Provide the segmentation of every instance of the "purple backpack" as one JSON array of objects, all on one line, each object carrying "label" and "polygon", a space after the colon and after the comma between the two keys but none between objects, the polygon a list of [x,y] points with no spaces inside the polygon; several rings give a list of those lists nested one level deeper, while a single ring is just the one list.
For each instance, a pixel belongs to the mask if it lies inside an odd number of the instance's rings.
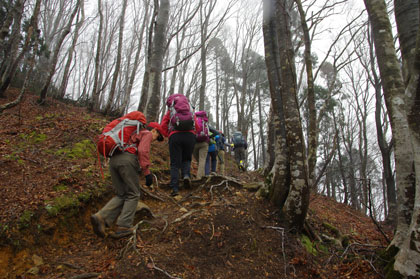
[{"label": "purple backpack", "polygon": [[180,131],[187,131],[194,130],[195,126],[193,114],[190,104],[186,96],[179,94],[174,94],[169,96],[166,103],[170,112],[169,130],[171,131],[175,130]]},{"label": "purple backpack", "polygon": [[198,128],[196,132],[196,141],[199,142],[209,142],[209,137],[208,120],[207,113],[204,111],[199,111],[195,113],[198,125]]}]

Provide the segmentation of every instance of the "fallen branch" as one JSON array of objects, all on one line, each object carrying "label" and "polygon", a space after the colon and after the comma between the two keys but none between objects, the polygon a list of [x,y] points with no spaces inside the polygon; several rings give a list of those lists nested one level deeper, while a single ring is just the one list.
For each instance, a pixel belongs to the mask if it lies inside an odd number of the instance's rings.
[{"label": "fallen branch", "polygon": [[148,267],[154,269],[163,273],[167,276],[172,279],[182,279],[179,277],[175,277],[171,275],[166,271],[156,266],[154,262],[152,257],[150,257],[150,258],[152,262],[152,266],[148,265]]},{"label": "fallen branch", "polygon": [[62,262],[60,263],[72,269],[81,269],[81,267],[67,262]]},{"label": "fallen branch", "polygon": [[214,231],[215,233],[214,229],[214,225],[212,222],[212,234],[210,238],[210,240],[212,240],[214,235]]},{"label": "fallen branch", "polygon": [[144,192],[149,196],[158,200],[162,202],[165,202],[165,200],[156,195],[153,194],[144,187],[140,185],[140,189]]},{"label": "fallen branch", "polygon": [[284,274],[286,279],[287,277],[287,264],[284,246],[284,235],[285,229],[281,227],[269,226],[261,226],[261,228],[266,229],[273,229],[280,233],[281,233],[282,239],[282,243],[281,248],[282,246],[282,252],[284,263]]},{"label": "fallen branch", "polygon": [[85,273],[87,274],[76,275],[69,278],[71,279],[85,279],[98,277],[101,274],[97,273]]},{"label": "fallen branch", "polygon": [[175,223],[179,222],[183,220],[191,215],[195,212],[200,211],[198,210],[191,210],[180,217],[176,219],[172,222],[172,224]]},{"label": "fallen branch", "polygon": [[355,242],[351,243],[346,247],[346,248],[344,252],[342,253],[341,258],[342,258],[347,254],[348,250],[354,246],[358,246],[370,248],[379,248],[383,249],[387,247],[383,246],[376,245],[366,244]]}]

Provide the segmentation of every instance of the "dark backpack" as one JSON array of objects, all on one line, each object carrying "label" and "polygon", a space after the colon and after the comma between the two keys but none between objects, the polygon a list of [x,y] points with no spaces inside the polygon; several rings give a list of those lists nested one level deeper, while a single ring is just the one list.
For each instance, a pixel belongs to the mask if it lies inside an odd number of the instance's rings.
[{"label": "dark backpack", "polygon": [[187,131],[194,130],[195,126],[194,119],[194,114],[190,104],[188,100],[185,95],[179,94],[174,94],[169,96],[166,103],[170,112],[170,119],[168,127],[170,131],[176,130],[179,131]]},{"label": "dark backpack", "polygon": [[246,143],[246,142],[241,133],[240,132],[236,132],[233,134],[232,141],[235,147],[245,147]]},{"label": "dark backpack", "polygon": [[124,116],[114,120],[105,126],[103,130],[101,135],[97,138],[97,151],[101,154],[106,157],[111,157],[116,150],[124,151],[130,148],[136,148],[131,146],[127,145],[130,137],[133,133],[145,128],[146,120],[144,114],[138,111],[134,111],[129,113]]},{"label": "dark backpack", "polygon": [[198,128],[196,132],[196,141],[199,142],[208,142],[209,140],[209,133],[208,120],[207,113],[204,111],[199,111],[195,113],[198,125]]}]

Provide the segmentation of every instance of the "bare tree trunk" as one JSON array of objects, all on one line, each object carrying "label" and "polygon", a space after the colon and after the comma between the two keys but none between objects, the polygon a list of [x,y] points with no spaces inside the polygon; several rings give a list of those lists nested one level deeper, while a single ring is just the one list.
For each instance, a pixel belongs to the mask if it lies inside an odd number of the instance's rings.
[{"label": "bare tree trunk", "polygon": [[370,61],[370,67],[365,69],[373,75],[371,79],[375,90],[376,105],[375,103],[375,120],[378,145],[381,151],[383,172],[383,178],[385,181],[386,196],[384,192],[384,195],[387,199],[384,204],[386,214],[385,214],[387,222],[395,227],[397,223],[397,206],[394,175],[391,164],[392,159],[392,143],[387,142],[383,128],[383,123],[388,124],[388,116],[382,113],[382,87],[381,82],[376,70],[375,63],[375,58],[373,42],[370,36],[370,32],[368,32],[368,37]]},{"label": "bare tree trunk", "polygon": [[316,191],[316,186],[314,182],[315,180],[315,170],[317,158],[318,134],[317,117],[317,113],[315,104],[315,100],[314,83],[312,65],[313,65],[311,49],[311,44],[309,32],[309,29],[306,22],[306,16],[302,6],[301,0],[295,0],[300,16],[300,23],[302,28],[304,40],[305,49],[304,53],[305,61],[305,65],[307,76],[307,91],[308,113],[309,122],[308,127],[308,167],[310,183],[313,191]]},{"label": "bare tree trunk", "polygon": [[[81,28],[84,23],[84,1],[82,1],[81,4],[80,10],[76,20],[76,24],[75,31],[73,37],[72,43],[68,51],[68,56],[66,64],[64,70],[63,74],[63,78],[59,89],[59,96],[62,100],[63,99],[65,95],[70,73],[70,67],[72,63],[75,49],[77,42],[78,42],[79,32]],[[81,17],[79,20],[79,16],[81,12]]]},{"label": "bare tree trunk", "polygon": [[[4,73],[5,75],[6,70],[10,69],[13,64],[14,59],[16,59],[20,41],[21,26],[21,22],[23,13],[24,5],[24,0],[17,0],[11,9],[11,12],[7,14],[5,21],[3,23],[0,35],[0,45],[2,48],[3,56],[4,58],[0,65],[0,69],[1,85],[5,79]],[[6,44],[4,40],[7,35],[9,38]],[[9,35],[9,30],[10,26],[12,28]],[[4,93],[4,91],[0,91],[0,95]]]},{"label": "bare tree trunk", "polygon": [[99,102],[99,94],[100,96],[99,84],[100,60],[102,49],[101,51],[102,41],[103,26],[104,18],[103,16],[101,0],[98,0],[99,25],[97,33],[97,46],[95,60],[95,70],[93,82],[92,97],[90,102],[89,103],[89,108],[91,111],[95,111],[99,110],[100,103]]},{"label": "bare tree trunk", "polygon": [[[19,54],[18,52],[20,41],[19,39],[21,35],[21,21],[24,11],[24,4],[20,1],[15,4],[15,9],[13,9],[14,15],[14,23],[12,29],[11,38],[12,38],[10,43],[7,47],[9,52],[4,55],[9,57],[2,64],[2,73],[0,87],[0,97],[4,97],[5,92],[9,86],[16,72],[17,68],[19,64],[30,48],[29,42],[30,44],[31,39],[28,35],[28,31],[23,45]],[[30,29],[30,26],[26,27]]]},{"label": "bare tree trunk", "polygon": [[273,107],[272,102],[270,106],[269,116],[267,120],[267,146],[266,153],[267,159],[264,166],[264,176],[268,176],[274,165],[275,157],[274,151],[275,149],[275,136],[274,117]]},{"label": "bare tree trunk", "polygon": [[116,61],[110,90],[107,103],[103,113],[107,114],[111,113],[112,110],[114,110],[113,106],[116,87],[119,74],[120,70],[121,62],[122,51],[123,37],[124,31],[125,15],[127,4],[127,0],[123,0],[121,14],[120,18],[118,45]]},{"label": "bare tree trunk", "polygon": [[12,12],[7,13],[5,18],[3,18],[3,24],[1,25],[0,32],[0,46],[3,46],[4,40],[9,34],[9,31],[13,21],[13,18],[15,14],[14,10],[20,5],[22,5],[22,2],[20,1],[16,1],[16,3],[11,8]]},{"label": "bare tree trunk", "polygon": [[[201,30],[201,79],[199,103],[199,110],[204,110],[205,100],[205,92],[207,80],[207,51],[206,42],[208,29],[209,19],[212,12],[215,6],[216,1],[210,1],[204,6],[202,1],[200,1],[201,6],[200,10],[201,26],[200,32]],[[209,4],[208,11],[205,10]]]},{"label": "bare tree trunk", "polygon": [[[284,183],[279,183],[273,179],[272,188],[286,187],[288,193],[282,209],[282,214],[289,226],[298,230],[302,229],[306,216],[309,205],[309,185],[307,167],[306,154],[301,123],[296,95],[296,78],[294,64],[294,55],[291,41],[290,26],[290,19],[287,12],[286,1],[282,0],[271,1],[265,0],[264,2],[265,21],[263,26],[266,52],[273,45],[273,41],[277,39],[277,44],[278,52],[267,53],[266,58],[268,71],[268,75],[271,76],[270,87],[275,110],[276,114],[279,111],[276,105],[282,106],[283,110],[280,115],[284,116],[285,141],[288,151],[288,159],[284,158],[284,153],[278,149],[278,144],[276,147],[276,160],[281,157],[282,164],[286,163],[286,172],[289,179],[282,179]],[[272,88],[273,78],[277,71],[277,78],[276,83]],[[278,169],[275,164],[273,177],[278,173]],[[277,91],[281,97],[281,102],[277,103],[279,97],[275,96]],[[274,72],[270,72],[275,64]],[[278,65],[272,62],[278,60]],[[270,10],[275,12],[268,14]],[[271,65],[268,63],[272,58]]]},{"label": "bare tree trunk", "polygon": [[126,109],[127,105],[128,105],[134,82],[140,62],[140,56],[142,48],[143,41],[144,31],[149,20],[149,0],[145,0],[144,2],[145,10],[144,18],[140,29],[138,33],[137,32],[138,39],[137,48],[135,56],[135,58],[127,87],[125,91],[125,97],[119,114],[123,115],[123,109]]},{"label": "bare tree trunk", "polygon": [[407,85],[409,78],[409,74],[413,66],[415,52],[413,50],[415,49],[416,45],[417,32],[419,27],[419,0],[394,0],[395,14],[398,32],[398,38],[400,42],[402,59],[403,61],[403,75],[406,85]]},{"label": "bare tree trunk", "polygon": [[[420,128],[419,124],[420,116],[420,91],[418,86],[420,70],[419,64],[420,60],[420,51],[418,45],[415,50],[414,68],[408,73],[410,77],[405,88],[399,63],[395,50],[390,22],[388,16],[385,1],[364,0],[372,27],[372,31],[387,108],[389,113],[395,148],[395,159],[397,179],[398,209],[398,221],[397,230],[390,247],[396,247],[397,251],[393,268],[405,278],[420,278],[420,250],[418,246],[420,239],[420,206],[415,200],[420,200]],[[416,37],[420,39],[420,30]],[[405,96],[413,96],[412,98]]]},{"label": "bare tree trunk", "polygon": [[[266,149],[264,137],[264,123],[262,115],[261,96],[261,92],[262,91],[258,92],[258,107],[259,119],[259,123],[260,131],[259,131],[261,146],[262,164],[262,166],[265,166],[266,158]],[[268,123],[267,126],[268,128]]]},{"label": "bare tree trunk", "polygon": [[348,182],[345,170],[345,168],[341,152],[340,135],[339,129],[335,113],[333,113],[334,125],[335,130],[337,135],[337,143],[338,149],[337,147],[338,160],[338,164],[342,182],[344,194],[344,199],[343,204],[348,204],[349,199]]},{"label": "bare tree trunk", "polygon": [[273,152],[271,159],[273,160],[271,169],[269,169],[268,179],[269,183],[269,197],[271,201],[281,208],[282,208],[287,197],[289,190],[288,186],[290,182],[289,151],[286,141],[285,121],[282,104],[283,103],[281,89],[280,66],[278,62],[279,52],[279,48],[277,38],[277,25],[275,21],[276,14],[274,10],[275,1],[271,0],[264,0],[264,19],[263,28],[267,71],[270,88],[271,100],[271,119],[269,127],[272,129],[272,136],[274,140],[271,145]]},{"label": "bare tree trunk", "polygon": [[150,63],[149,86],[148,92],[149,97],[148,101],[146,105],[145,115],[149,121],[156,121],[158,117],[161,96],[161,92],[160,87],[161,87],[162,71],[163,59],[165,54],[166,36],[166,30],[168,22],[170,5],[169,0],[161,0],[154,34],[152,55]]},{"label": "bare tree trunk", "polygon": [[151,63],[153,47],[153,41],[154,29],[153,27],[156,21],[159,11],[159,5],[157,0],[154,0],[154,9],[152,17],[150,21],[150,25],[148,29],[147,51],[145,60],[145,70],[143,78],[141,94],[137,110],[144,112],[146,108],[149,97],[150,92],[149,91],[149,86],[150,78],[149,78],[151,70]]},{"label": "bare tree trunk", "polygon": [[39,38],[38,27],[38,20],[40,9],[41,4],[41,0],[37,0],[35,4],[34,9],[27,28],[27,38],[32,44],[32,52],[28,59],[28,67],[24,82],[22,87],[18,96],[14,101],[4,104],[0,106],[0,116],[4,110],[11,108],[15,106],[20,103],[26,90],[27,85],[30,78],[32,74],[35,62],[35,57],[38,51],[38,42]]},{"label": "bare tree trunk", "polygon": [[60,37],[55,46],[55,47],[52,60],[50,66],[47,79],[45,82],[43,87],[40,92],[40,97],[38,101],[39,104],[44,104],[45,102],[46,95],[50,85],[53,75],[55,74],[58,57],[62,45],[64,41],[64,40],[70,32],[71,31],[71,27],[73,20],[79,9],[81,0],[78,0],[68,21],[67,25],[62,32]]}]

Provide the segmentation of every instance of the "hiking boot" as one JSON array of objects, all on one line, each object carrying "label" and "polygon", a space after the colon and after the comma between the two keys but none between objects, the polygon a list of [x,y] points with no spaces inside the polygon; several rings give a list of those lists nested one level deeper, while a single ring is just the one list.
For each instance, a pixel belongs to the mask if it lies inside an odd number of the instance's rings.
[{"label": "hiking boot", "polygon": [[90,218],[94,233],[100,237],[104,238],[106,234],[105,231],[105,223],[102,217],[97,213],[93,215],[92,214]]},{"label": "hiking boot", "polygon": [[184,188],[189,189],[191,188],[191,181],[190,177],[186,176],[183,178],[184,185],[183,183],[184,187]]},{"label": "hiking boot", "polygon": [[113,238],[118,239],[126,237],[133,235],[134,231],[134,228],[121,227],[117,227],[116,231],[109,235]]},{"label": "hiking boot", "polygon": [[178,191],[172,190],[171,194],[169,194],[173,197],[177,196],[178,194],[179,196]]}]

